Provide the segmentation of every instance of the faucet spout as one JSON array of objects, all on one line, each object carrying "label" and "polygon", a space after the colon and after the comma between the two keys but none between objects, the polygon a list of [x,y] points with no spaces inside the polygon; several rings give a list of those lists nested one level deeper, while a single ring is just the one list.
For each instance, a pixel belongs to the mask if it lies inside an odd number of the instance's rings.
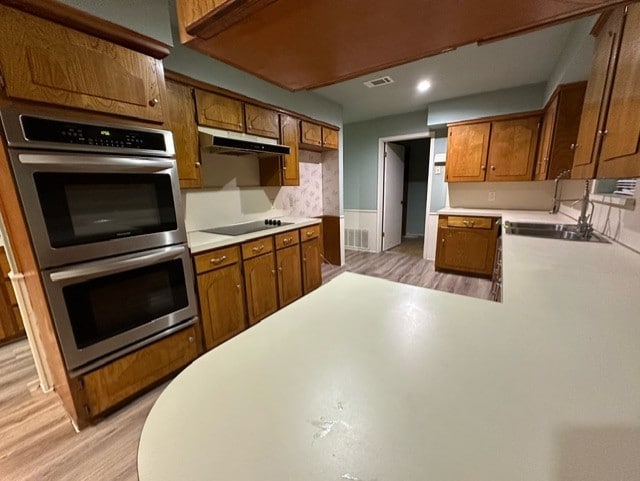
[{"label": "faucet spout", "polygon": [[563,177],[565,177],[571,173],[571,168],[563,171],[555,178],[554,193],[553,197],[552,206],[548,213],[553,214],[557,214],[559,210],[560,204],[560,199],[558,194],[559,182]]}]

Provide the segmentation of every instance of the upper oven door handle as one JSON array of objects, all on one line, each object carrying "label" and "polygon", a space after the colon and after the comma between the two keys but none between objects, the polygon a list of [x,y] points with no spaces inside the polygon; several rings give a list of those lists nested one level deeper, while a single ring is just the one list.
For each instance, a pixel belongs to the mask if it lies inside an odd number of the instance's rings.
[{"label": "upper oven door handle", "polygon": [[74,267],[61,269],[51,273],[48,275],[51,281],[55,283],[69,284],[81,282],[90,280],[94,278],[126,271],[151,265],[159,262],[181,258],[185,254],[186,250],[183,246],[174,246],[160,249],[150,253],[142,254],[136,254],[124,256],[117,259],[107,259],[89,263]]},{"label": "upper oven door handle", "polygon": [[19,157],[19,162],[24,165],[37,166],[38,170],[55,171],[88,172],[95,172],[106,173],[113,172],[124,173],[128,171],[135,172],[156,172],[171,169],[174,165],[174,161],[170,159],[117,157],[106,155],[84,154],[61,154],[49,153],[45,154],[20,152]]}]

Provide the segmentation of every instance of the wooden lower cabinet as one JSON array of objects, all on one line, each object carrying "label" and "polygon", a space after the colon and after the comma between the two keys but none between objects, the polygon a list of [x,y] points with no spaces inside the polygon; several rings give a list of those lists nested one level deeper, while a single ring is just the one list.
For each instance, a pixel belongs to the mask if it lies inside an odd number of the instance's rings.
[{"label": "wooden lower cabinet", "polygon": [[246,329],[243,282],[240,263],[232,265],[211,271],[197,276],[198,289],[201,311],[201,319],[204,335],[205,347],[209,350]]},{"label": "wooden lower cabinet", "polygon": [[278,293],[279,307],[284,307],[302,296],[302,283],[301,260],[300,245],[296,245],[276,251],[276,255],[278,286]]},{"label": "wooden lower cabinet", "polygon": [[450,271],[490,277],[493,271],[495,254],[499,228],[495,218],[448,216],[439,216],[435,267],[437,271]]},{"label": "wooden lower cabinet", "polygon": [[19,311],[16,297],[9,276],[10,268],[4,247],[0,246],[0,344],[12,340],[25,336],[24,325]]},{"label": "wooden lower cabinet", "polygon": [[303,286],[304,295],[322,285],[322,277],[321,264],[322,264],[320,239],[317,237],[310,240],[305,240],[302,244],[302,264]]},{"label": "wooden lower cabinet", "polygon": [[247,306],[247,312],[249,324],[253,325],[274,312],[278,309],[278,297],[274,253],[270,253],[262,255],[245,260],[243,264]]},{"label": "wooden lower cabinet", "polygon": [[84,406],[84,413],[88,419],[93,419],[110,410],[129,398],[151,387],[191,362],[199,355],[199,351],[195,326],[191,326],[161,340],[116,360],[96,370],[74,379],[77,387],[76,393]]}]

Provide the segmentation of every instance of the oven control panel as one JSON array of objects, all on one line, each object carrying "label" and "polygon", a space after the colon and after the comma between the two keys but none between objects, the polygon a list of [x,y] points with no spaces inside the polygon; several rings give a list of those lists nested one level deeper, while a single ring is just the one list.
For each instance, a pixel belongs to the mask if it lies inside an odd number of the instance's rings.
[{"label": "oven control panel", "polygon": [[136,129],[118,128],[93,124],[79,123],[38,117],[26,115],[21,115],[21,122],[24,135],[27,140],[60,144],[77,144],[95,147],[120,148],[147,150],[165,151],[166,147],[164,134]]}]

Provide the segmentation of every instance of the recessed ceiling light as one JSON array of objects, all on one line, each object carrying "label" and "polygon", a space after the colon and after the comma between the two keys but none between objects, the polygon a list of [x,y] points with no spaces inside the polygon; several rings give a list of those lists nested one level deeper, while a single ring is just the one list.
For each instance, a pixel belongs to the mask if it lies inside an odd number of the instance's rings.
[{"label": "recessed ceiling light", "polygon": [[424,81],[420,81],[417,86],[417,90],[420,92],[424,92],[428,90],[431,86],[431,85],[430,81],[426,80],[422,80]]}]

